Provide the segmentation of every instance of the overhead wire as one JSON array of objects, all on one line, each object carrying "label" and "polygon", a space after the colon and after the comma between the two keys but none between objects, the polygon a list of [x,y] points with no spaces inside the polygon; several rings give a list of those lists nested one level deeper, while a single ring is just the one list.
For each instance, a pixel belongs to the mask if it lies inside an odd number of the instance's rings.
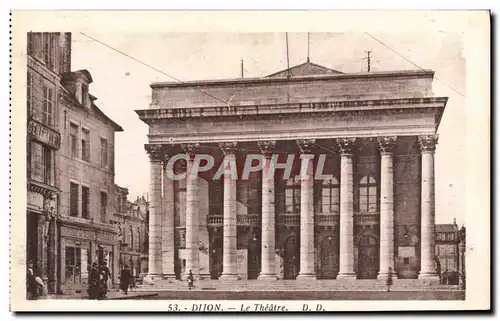
[{"label": "overhead wire", "polygon": [[[393,48],[386,44],[382,41],[374,36],[367,32],[364,33],[373,39],[396,54],[400,57],[404,59],[420,70],[424,71],[425,69],[421,67],[415,63],[410,59],[400,53]],[[448,87],[460,95],[464,97],[466,96],[446,82],[435,76],[434,77],[435,79],[441,82]]]}]

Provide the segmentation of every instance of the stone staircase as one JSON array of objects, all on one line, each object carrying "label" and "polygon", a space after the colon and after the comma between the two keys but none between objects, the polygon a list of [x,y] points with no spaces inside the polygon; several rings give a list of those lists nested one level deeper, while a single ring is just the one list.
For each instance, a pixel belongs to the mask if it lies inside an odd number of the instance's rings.
[{"label": "stone staircase", "polygon": [[[237,292],[252,291],[276,291],[280,292],[285,291],[387,291],[387,286],[385,280],[236,280],[232,281],[226,280],[197,280],[195,283],[195,290],[202,291],[233,291]],[[445,285],[441,285],[423,280],[406,280],[394,280],[391,291],[398,291],[455,290],[459,290],[461,286]],[[139,286],[138,291],[188,291],[187,282],[178,280],[160,280],[151,285],[143,285]]]}]

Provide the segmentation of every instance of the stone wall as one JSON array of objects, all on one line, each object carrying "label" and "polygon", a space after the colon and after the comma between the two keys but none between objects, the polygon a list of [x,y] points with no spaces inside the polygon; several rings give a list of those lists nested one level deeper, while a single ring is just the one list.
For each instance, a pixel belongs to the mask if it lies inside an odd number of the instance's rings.
[{"label": "stone wall", "polygon": [[257,80],[248,79],[244,80],[192,82],[185,85],[167,84],[153,84],[152,101],[152,108],[180,108],[204,106],[217,106],[226,104],[205,94],[201,90],[224,101],[230,102],[232,106],[259,104],[275,104],[300,102],[305,101],[309,102],[348,99],[372,99],[406,97],[424,97],[432,95],[432,72],[411,71],[398,73],[376,73],[357,75],[342,75],[311,77],[299,77],[288,80],[267,79]]}]

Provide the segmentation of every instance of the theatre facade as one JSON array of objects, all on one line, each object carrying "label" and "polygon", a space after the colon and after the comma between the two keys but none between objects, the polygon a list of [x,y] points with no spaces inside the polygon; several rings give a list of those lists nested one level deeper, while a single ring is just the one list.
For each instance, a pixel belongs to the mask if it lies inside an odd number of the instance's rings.
[{"label": "theatre facade", "polygon": [[[148,141],[145,148],[150,158],[149,281],[171,278],[184,279],[190,270],[197,279],[387,279],[389,275],[401,279],[437,279],[435,248],[435,211],[434,156],[438,141],[437,130],[447,101],[447,97],[435,97],[432,91],[433,71],[400,71],[347,74],[308,62],[266,77],[152,84],[152,102],[149,109],[137,110],[140,119],[149,126]],[[261,155],[263,170],[244,171],[256,163],[255,155]],[[224,170],[236,165],[237,179],[227,173],[220,176],[221,163]],[[214,159],[214,166],[208,166],[199,155],[208,155]],[[181,180],[168,173],[189,173]],[[199,168],[207,169],[196,175],[188,175]],[[266,175],[272,166],[275,170],[275,175]],[[172,163],[180,155],[187,156]]]}]

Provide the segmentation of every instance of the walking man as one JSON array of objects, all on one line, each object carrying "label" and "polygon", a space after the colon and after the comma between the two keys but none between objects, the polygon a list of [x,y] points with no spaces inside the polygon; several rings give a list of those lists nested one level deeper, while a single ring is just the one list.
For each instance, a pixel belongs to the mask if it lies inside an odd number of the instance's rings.
[{"label": "walking man", "polygon": [[387,279],[387,292],[390,292],[390,287],[393,283],[392,276],[392,267],[389,267],[389,271]]},{"label": "walking man", "polygon": [[193,288],[194,288],[194,277],[191,270],[189,270],[188,279],[187,277],[189,291],[190,290]]},{"label": "walking man", "polygon": [[120,274],[120,289],[125,293],[123,294],[128,294],[128,290],[131,283],[132,277],[127,264],[126,264]]}]

